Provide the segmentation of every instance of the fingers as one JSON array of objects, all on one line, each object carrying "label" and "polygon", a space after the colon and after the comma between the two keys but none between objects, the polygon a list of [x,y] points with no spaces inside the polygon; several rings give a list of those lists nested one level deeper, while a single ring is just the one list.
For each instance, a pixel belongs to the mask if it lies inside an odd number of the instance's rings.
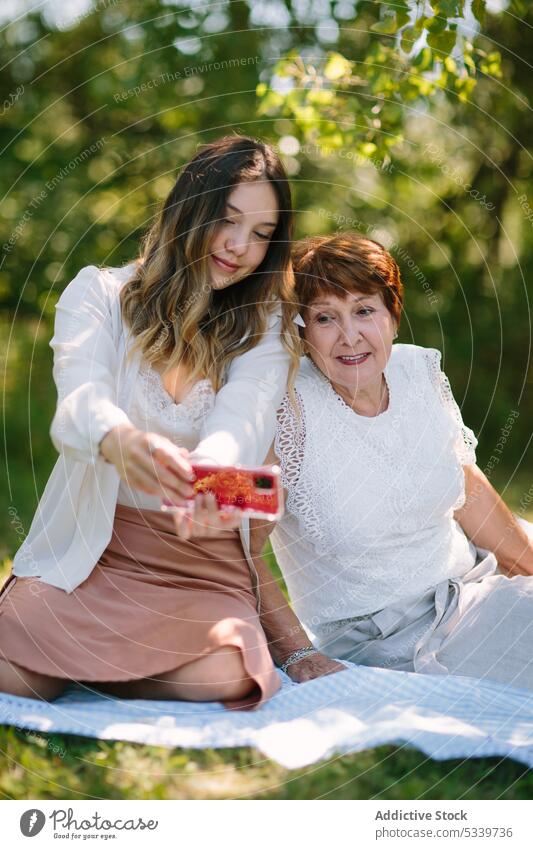
[{"label": "fingers", "polygon": [[199,535],[202,531],[205,535],[209,535],[211,528],[215,525],[216,519],[213,515],[212,502],[214,498],[210,493],[200,493],[195,497],[194,514],[194,519],[195,529]]},{"label": "fingers", "polygon": [[210,537],[217,536],[222,530],[233,530],[240,526],[242,519],[242,510],[229,511],[219,507],[213,493],[198,493],[195,497],[193,510],[189,511],[181,509],[176,511],[174,515],[177,535],[183,539],[190,539],[197,536]]},{"label": "fingers", "polygon": [[200,493],[195,496],[193,509],[179,509],[174,513],[174,517],[177,535],[182,539],[190,539],[197,536],[210,536],[211,525],[210,525],[208,508],[205,502],[205,494]]},{"label": "fingers", "polygon": [[243,514],[241,510],[238,509],[234,511],[222,513],[220,519],[222,528],[227,530],[231,530],[239,528],[242,522],[242,518]]},{"label": "fingers", "polygon": [[160,495],[165,499],[176,505],[183,505],[187,499],[193,496],[194,490],[191,486],[187,487],[177,485],[177,479],[168,472],[161,464],[148,460],[146,466],[144,463],[136,465],[134,469],[127,473],[127,479],[130,485],[144,490],[152,494]]},{"label": "fingers", "polygon": [[200,527],[204,529],[209,535],[215,535],[221,530],[230,530],[238,528],[242,521],[242,511],[238,509],[219,507],[217,502],[216,497],[213,493],[208,492],[198,495],[195,500],[195,505],[198,504],[198,511],[195,515],[195,519]]},{"label": "fingers", "polygon": [[114,463],[122,479],[131,486],[153,495],[160,495],[174,505],[184,505],[186,501],[194,496],[194,474],[188,458],[188,450],[178,448],[167,438],[156,433],[146,433],[132,426],[124,429],[117,434],[117,427],[109,433],[115,433],[115,441],[111,445],[110,462]]},{"label": "fingers", "polygon": [[194,479],[194,475],[192,467],[183,452],[185,449],[180,449],[175,446],[168,440],[151,436],[148,445],[149,454],[156,460],[169,469],[170,473],[177,477],[180,482],[184,484],[190,484]]},{"label": "fingers", "polygon": [[126,472],[125,478],[128,485],[134,489],[137,489],[152,495],[159,494],[160,488],[153,475],[146,471],[141,467],[137,467],[134,471]]},{"label": "fingers", "polygon": [[187,540],[191,538],[192,532],[193,520],[190,511],[183,509],[178,509],[173,515],[177,536],[181,539]]},{"label": "fingers", "polygon": [[170,441],[157,435],[147,434],[145,441],[143,454],[139,459],[141,467],[145,473],[151,475],[156,492],[161,492],[173,503],[183,504],[187,499],[194,497],[194,490],[192,483],[194,476],[191,466]]},{"label": "fingers", "polygon": [[224,530],[234,529],[241,525],[242,518],[242,510],[230,508],[225,506],[219,506],[216,497],[213,493],[204,493],[203,507],[206,525],[213,530]]}]

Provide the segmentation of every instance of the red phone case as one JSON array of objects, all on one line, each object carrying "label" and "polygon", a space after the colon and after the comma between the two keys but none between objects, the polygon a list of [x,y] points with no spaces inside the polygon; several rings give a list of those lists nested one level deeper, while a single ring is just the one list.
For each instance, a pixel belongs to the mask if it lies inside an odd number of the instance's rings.
[{"label": "red phone case", "polygon": [[279,519],[283,513],[283,491],[279,466],[239,467],[223,467],[192,464],[196,479],[193,485],[196,492],[213,492],[219,506],[239,508],[250,517],[263,518],[273,520]]}]

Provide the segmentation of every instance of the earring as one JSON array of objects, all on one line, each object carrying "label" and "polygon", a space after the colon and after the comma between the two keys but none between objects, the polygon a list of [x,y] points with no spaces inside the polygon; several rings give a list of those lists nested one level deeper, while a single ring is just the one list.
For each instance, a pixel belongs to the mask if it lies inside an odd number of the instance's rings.
[{"label": "earring", "polygon": [[394,340],[398,338],[398,332],[396,331],[393,337],[393,341]]}]

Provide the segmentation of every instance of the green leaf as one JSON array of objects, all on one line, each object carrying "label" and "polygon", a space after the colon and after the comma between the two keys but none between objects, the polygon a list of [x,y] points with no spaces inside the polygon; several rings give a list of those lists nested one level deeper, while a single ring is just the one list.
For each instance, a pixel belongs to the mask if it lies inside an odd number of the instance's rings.
[{"label": "green leaf", "polygon": [[438,2],[433,2],[430,4],[436,14],[443,16],[446,18],[451,17],[458,17],[462,15],[464,6],[464,0],[438,0]]},{"label": "green leaf", "polygon": [[433,67],[433,53],[430,47],[426,46],[413,58],[412,63],[421,73]]},{"label": "green leaf", "polygon": [[399,28],[398,20],[395,14],[387,14],[383,19],[371,25],[371,30],[380,34],[395,34]]},{"label": "green leaf", "polygon": [[444,17],[440,16],[436,16],[426,20],[425,28],[432,33],[440,33],[446,30],[447,25],[447,21]]},{"label": "green leaf", "polygon": [[453,58],[447,55],[444,61],[444,66],[446,70],[449,74],[456,75],[458,70],[457,64]]},{"label": "green leaf", "polygon": [[423,15],[417,18],[413,26],[414,30],[418,35],[422,33],[425,27],[426,29],[428,24],[432,17],[427,17]]},{"label": "green leaf", "polygon": [[404,22],[409,19],[409,3],[405,0],[382,0],[381,5],[385,15],[390,14],[390,15],[395,14],[400,19],[404,20]]},{"label": "green leaf", "polygon": [[394,4],[396,15],[397,21],[400,28],[410,21],[410,11],[409,6],[406,0],[397,0]]},{"label": "green leaf", "polygon": [[414,43],[417,37],[414,28],[410,26],[403,29],[401,36],[401,49],[406,53],[410,53],[413,48]]},{"label": "green leaf", "polygon": [[476,85],[476,80],[471,77],[465,77],[467,78],[456,79],[454,85],[455,89],[458,94],[458,99],[462,102],[468,102],[470,95],[474,89]]},{"label": "green leaf", "polygon": [[258,108],[259,114],[263,115],[268,114],[274,114],[283,106],[284,100],[283,96],[277,92],[268,89],[265,93],[261,95],[261,100]]},{"label": "green leaf", "polygon": [[465,52],[463,56],[464,66],[471,71],[474,75],[476,71],[476,65],[470,54]]},{"label": "green leaf", "polygon": [[427,96],[433,92],[434,87],[434,83],[430,80],[422,76],[418,76],[410,75],[407,81],[412,90],[406,89],[403,90],[404,96],[409,99],[414,99],[420,95]]},{"label": "green leaf", "polygon": [[456,39],[456,33],[448,30],[441,33],[430,33],[428,36],[428,44],[435,50],[439,52],[437,53],[448,55],[455,45]]},{"label": "green leaf", "polygon": [[486,10],[486,0],[472,0],[472,12],[475,17],[480,24],[483,24],[485,14]]},{"label": "green leaf", "polygon": [[498,78],[502,78],[501,61],[501,55],[497,50],[489,54],[480,64],[480,70],[485,74]]}]

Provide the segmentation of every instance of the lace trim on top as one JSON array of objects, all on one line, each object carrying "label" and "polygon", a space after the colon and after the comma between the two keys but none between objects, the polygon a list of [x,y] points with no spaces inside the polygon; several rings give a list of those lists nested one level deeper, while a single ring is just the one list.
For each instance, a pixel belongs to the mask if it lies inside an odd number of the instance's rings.
[{"label": "lace trim on top", "polygon": [[158,418],[163,418],[171,428],[178,420],[182,422],[184,418],[196,429],[201,425],[202,421],[214,406],[215,394],[210,380],[206,378],[196,382],[182,402],[176,403],[164,386],[162,376],[147,362],[143,362],[139,374],[142,389],[141,396],[144,402],[144,412],[152,417],[155,413]]},{"label": "lace trim on top", "polygon": [[276,455],[279,459],[282,483],[287,492],[287,501],[286,508],[289,513],[301,518],[308,534],[313,528],[312,536],[318,546],[323,541],[324,536],[320,529],[321,525],[317,512],[308,496],[306,488],[298,486],[299,477],[305,449],[305,428],[304,407],[302,399],[296,388],[294,392],[298,409],[296,411],[287,394],[283,399],[277,414],[278,421],[274,445]]},{"label": "lace trim on top", "polygon": [[388,397],[388,406],[384,411],[375,416],[365,416],[358,413],[350,407],[338,392],[337,393],[330,381],[327,377],[309,357],[309,364],[313,372],[319,379],[328,393],[334,398],[336,403],[340,405],[341,407],[362,422],[368,422],[372,427],[377,419],[382,420],[393,413],[393,406],[397,403],[393,399],[393,392],[391,388],[391,380],[387,373],[388,362],[383,373],[387,387]]},{"label": "lace trim on top", "polygon": [[435,349],[426,349],[424,352],[430,380],[438,395],[444,408],[449,412],[459,428],[459,435],[455,446],[456,454],[461,465],[470,465],[476,463],[476,449],[478,442],[472,430],[464,424],[460,409],[455,399],[447,376],[441,369],[441,352]]}]

